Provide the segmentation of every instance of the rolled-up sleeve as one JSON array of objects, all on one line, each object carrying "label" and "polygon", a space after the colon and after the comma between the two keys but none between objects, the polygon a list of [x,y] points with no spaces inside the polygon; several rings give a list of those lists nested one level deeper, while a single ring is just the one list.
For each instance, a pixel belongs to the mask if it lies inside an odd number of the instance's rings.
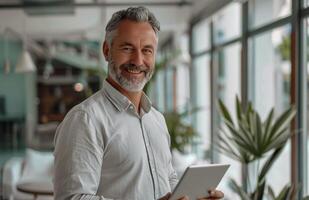
[{"label": "rolled-up sleeve", "polygon": [[90,116],[85,111],[75,110],[70,112],[58,128],[56,132],[55,143],[55,149],[54,153],[55,159],[54,168],[55,166],[54,183],[54,196],[56,200],[77,199],[106,199],[101,196],[96,196],[100,180],[104,146],[102,134],[97,131],[94,126]]}]

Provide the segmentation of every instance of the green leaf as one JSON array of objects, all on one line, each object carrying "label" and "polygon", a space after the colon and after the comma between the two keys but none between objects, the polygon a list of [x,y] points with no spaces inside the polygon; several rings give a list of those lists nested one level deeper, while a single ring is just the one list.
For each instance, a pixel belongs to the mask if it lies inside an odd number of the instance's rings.
[{"label": "green leaf", "polygon": [[275,200],[289,200],[291,197],[292,196],[294,187],[292,186],[290,186],[286,185],[281,191],[278,196],[277,196]]},{"label": "green leaf", "polygon": [[256,114],[256,122],[255,120],[256,127],[255,125],[256,130],[257,146],[258,156],[261,157],[263,156],[264,150],[265,149],[259,147],[263,147],[263,142],[262,144],[263,138],[262,127],[262,123],[259,115]]},{"label": "green leaf", "polygon": [[265,182],[264,180],[262,183],[258,184],[257,188],[256,189],[252,195],[253,196],[253,200],[263,200],[264,192],[266,183]]},{"label": "green leaf", "polygon": [[[219,142],[218,140],[216,143],[216,145],[224,150],[225,154],[226,154],[231,156],[232,154],[232,157],[237,158],[237,160],[242,161],[242,159],[239,155],[234,149],[230,143],[231,142],[226,139],[228,137],[226,136],[224,137],[220,135],[218,135]],[[224,131],[221,133],[226,134]]]},{"label": "green leaf", "polygon": [[234,179],[231,179],[229,183],[230,187],[234,192],[238,194],[241,199],[242,200],[251,200],[250,196],[241,188],[243,187],[238,186],[238,185]]},{"label": "green leaf", "polygon": [[241,103],[237,95],[236,96],[236,110],[237,118],[238,122],[241,120],[243,111],[242,108]]},{"label": "green leaf", "polygon": [[271,129],[270,139],[276,135],[289,125],[290,121],[292,120],[296,113],[296,111],[294,107],[290,107],[292,108],[287,109],[276,121]]},{"label": "green leaf", "polygon": [[222,101],[219,99],[219,106],[221,113],[226,121],[227,121],[234,125],[233,121],[230,115],[228,110]]},{"label": "green leaf", "polygon": [[285,146],[283,146],[279,148],[274,151],[264,164],[258,176],[258,183],[260,183],[264,181],[267,173],[274,163],[275,161],[278,157],[282,151],[284,147]]},{"label": "green leaf", "polygon": [[276,196],[275,198],[275,194],[271,186],[268,186],[268,193],[271,199],[274,200],[275,200]]},{"label": "green leaf", "polygon": [[268,143],[269,143],[268,138],[270,138],[269,134],[271,133],[270,129],[271,131],[272,120],[273,122],[274,109],[272,108],[268,115],[266,121],[265,119],[264,125],[263,144]]}]

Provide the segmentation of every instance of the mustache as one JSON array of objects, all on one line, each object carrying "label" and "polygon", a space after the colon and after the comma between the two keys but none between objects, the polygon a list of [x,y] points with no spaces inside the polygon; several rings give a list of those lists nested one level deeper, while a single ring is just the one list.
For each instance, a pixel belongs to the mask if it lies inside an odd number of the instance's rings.
[{"label": "mustache", "polygon": [[125,64],[122,64],[120,67],[120,68],[128,70],[137,70],[141,71],[146,72],[146,73],[150,71],[150,69],[144,65],[137,66],[137,65],[129,63]]}]

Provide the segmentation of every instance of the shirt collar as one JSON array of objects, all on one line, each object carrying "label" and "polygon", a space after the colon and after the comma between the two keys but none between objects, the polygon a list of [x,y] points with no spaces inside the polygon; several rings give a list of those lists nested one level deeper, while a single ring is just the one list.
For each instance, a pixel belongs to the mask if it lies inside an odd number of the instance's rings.
[{"label": "shirt collar", "polygon": [[[123,111],[128,109],[131,104],[133,106],[132,102],[125,96],[116,89],[108,82],[105,79],[103,85],[103,90],[111,102],[119,111]],[[141,107],[143,111],[147,113],[150,111],[152,104],[150,100],[147,95],[143,92],[142,94],[141,101]]]}]

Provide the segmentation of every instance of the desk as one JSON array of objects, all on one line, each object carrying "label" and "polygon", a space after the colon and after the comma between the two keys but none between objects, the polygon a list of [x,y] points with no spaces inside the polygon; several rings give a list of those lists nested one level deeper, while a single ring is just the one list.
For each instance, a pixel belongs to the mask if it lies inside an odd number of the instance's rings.
[{"label": "desk", "polygon": [[40,195],[48,195],[52,196],[53,194],[53,186],[52,182],[36,181],[32,181],[34,182],[28,182],[22,183],[17,185],[17,189],[18,191],[26,193],[31,194],[34,196],[34,200],[36,200],[39,194]]}]

